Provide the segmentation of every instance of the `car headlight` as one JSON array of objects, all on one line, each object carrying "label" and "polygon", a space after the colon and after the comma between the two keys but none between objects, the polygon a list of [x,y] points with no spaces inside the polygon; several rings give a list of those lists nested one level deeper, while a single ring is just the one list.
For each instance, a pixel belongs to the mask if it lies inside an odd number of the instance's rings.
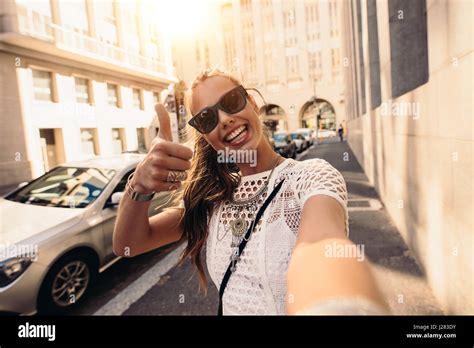
[{"label": "car headlight", "polygon": [[4,261],[0,262],[0,287],[4,287],[11,283],[21,275],[25,272],[25,270],[29,267],[33,260],[29,257],[19,256],[21,257],[16,257],[8,259]]}]

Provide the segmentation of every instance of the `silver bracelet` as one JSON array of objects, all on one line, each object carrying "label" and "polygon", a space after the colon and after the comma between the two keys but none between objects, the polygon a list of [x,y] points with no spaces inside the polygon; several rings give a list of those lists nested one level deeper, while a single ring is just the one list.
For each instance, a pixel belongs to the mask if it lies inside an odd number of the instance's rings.
[{"label": "silver bracelet", "polygon": [[131,173],[127,179],[126,188],[126,192],[129,197],[134,201],[143,202],[152,200],[156,192],[146,193],[142,193],[135,191],[131,184],[131,180],[134,174],[134,173],[135,172]]}]

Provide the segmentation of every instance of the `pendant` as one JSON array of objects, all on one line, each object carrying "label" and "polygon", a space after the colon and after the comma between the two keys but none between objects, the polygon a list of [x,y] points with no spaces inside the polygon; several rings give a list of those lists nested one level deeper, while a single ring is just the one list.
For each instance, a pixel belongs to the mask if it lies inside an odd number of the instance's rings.
[{"label": "pendant", "polygon": [[234,220],[230,221],[230,225],[232,230],[232,235],[237,237],[241,237],[244,234],[247,227],[247,222],[243,219],[239,217]]},{"label": "pendant", "polygon": [[230,257],[231,265],[231,269],[230,267],[231,272],[235,272],[236,268],[236,262],[239,261],[240,257],[238,254],[238,248],[232,248],[234,249]]},{"label": "pendant", "polygon": [[232,240],[231,245],[232,248],[238,248],[239,244],[239,238],[238,238],[234,236],[232,236]]}]

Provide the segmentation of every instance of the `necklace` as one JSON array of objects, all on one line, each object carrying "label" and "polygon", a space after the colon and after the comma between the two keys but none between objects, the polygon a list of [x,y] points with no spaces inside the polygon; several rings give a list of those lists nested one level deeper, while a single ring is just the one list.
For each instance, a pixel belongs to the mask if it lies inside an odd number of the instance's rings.
[{"label": "necklace", "polygon": [[275,168],[280,162],[281,157],[279,155],[272,167],[272,169],[266,180],[265,184],[251,197],[247,199],[237,201],[232,198],[231,201],[232,205],[231,205],[230,209],[236,211],[230,214],[232,214],[233,219],[229,221],[230,228],[223,224],[225,232],[222,237],[217,236],[218,241],[222,241],[227,234],[230,229],[232,233],[233,238],[232,239],[231,247],[238,250],[238,246],[246,230],[247,230],[248,224],[243,215],[244,208],[248,208],[245,210],[250,210],[252,215],[256,212],[257,208],[257,202],[262,195],[266,192],[270,180]]}]

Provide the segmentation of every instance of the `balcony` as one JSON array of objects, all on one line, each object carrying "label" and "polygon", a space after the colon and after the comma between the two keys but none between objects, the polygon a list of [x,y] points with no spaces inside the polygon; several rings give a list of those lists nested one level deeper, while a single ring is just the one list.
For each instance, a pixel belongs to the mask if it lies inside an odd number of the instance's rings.
[{"label": "balcony", "polygon": [[[174,68],[161,61],[135,53],[93,37],[87,35],[74,29],[64,27],[53,23],[51,17],[39,13],[17,3],[17,14],[18,26],[16,30],[8,16],[3,16],[2,20],[4,31],[16,32],[24,37],[38,39],[40,43],[36,45],[30,43],[26,40],[2,40],[10,43],[70,58],[115,70],[114,68],[120,68],[128,70],[131,74],[138,73],[150,77],[174,81]],[[57,50],[52,50],[50,45],[54,45]],[[90,58],[85,61],[84,58]]]},{"label": "balcony", "polygon": [[59,48],[82,55],[87,55],[97,59],[102,60],[116,64],[129,66],[162,73],[167,74],[167,67],[164,63],[126,50],[120,47],[104,42],[100,40],[83,34],[73,30],[56,25],[51,23],[50,26],[53,32],[55,45]]},{"label": "balcony", "polygon": [[35,11],[33,11],[29,8],[17,4],[18,22],[18,26],[21,33],[42,40],[53,42],[54,40],[53,32],[51,26],[52,22],[51,18]]}]

